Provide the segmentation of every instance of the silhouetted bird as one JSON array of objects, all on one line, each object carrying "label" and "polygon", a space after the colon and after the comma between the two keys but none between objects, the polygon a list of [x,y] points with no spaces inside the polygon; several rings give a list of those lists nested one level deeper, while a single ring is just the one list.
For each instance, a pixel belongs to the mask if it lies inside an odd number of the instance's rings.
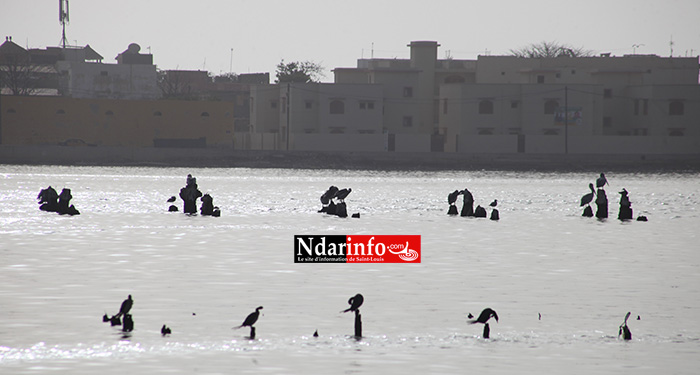
[{"label": "silhouetted bird", "polygon": [[474,201],[473,196],[469,190],[466,188],[458,193],[464,195],[464,201],[468,202],[472,202]]},{"label": "silhouetted bird", "polygon": [[339,200],[341,202],[343,202],[346,197],[352,192],[352,189],[350,188],[346,189],[342,189],[337,192],[335,196],[335,198]]},{"label": "silhouetted bird", "polygon": [[485,308],[481,313],[477,319],[469,322],[470,324],[481,323],[485,324],[491,317],[494,317],[497,322],[498,322],[498,316],[496,312],[490,308]]},{"label": "silhouetted bird", "polygon": [[592,192],[585,195],[581,198],[581,202],[580,207],[590,204],[595,196],[595,191],[594,187],[592,183],[589,183],[589,187],[591,191]]},{"label": "silhouetted bird", "polygon": [[625,319],[622,325],[620,325],[619,330],[618,337],[622,335],[624,340],[630,340],[632,339],[632,335],[627,325],[627,322],[632,312],[628,312],[625,317]]},{"label": "silhouetted bird", "polygon": [[318,330],[316,330],[313,335],[313,337],[319,337],[318,332]]},{"label": "silhouetted bird", "polygon": [[498,202],[497,202],[496,198],[494,201],[490,203],[491,208],[492,207],[496,207]]},{"label": "silhouetted bird", "polygon": [[171,329],[164,324],[161,329],[161,334],[164,336],[168,334],[171,334]]},{"label": "silhouetted bird", "polygon": [[322,204],[326,205],[329,204],[331,199],[334,198],[338,191],[338,188],[335,186],[330,186],[328,190],[320,197]]},{"label": "silhouetted bird", "polygon": [[541,313],[538,313],[538,320],[541,320]]},{"label": "silhouetted bird", "polygon": [[358,293],[353,297],[351,297],[348,301],[348,302],[351,306],[347,309],[341,312],[343,312],[343,313],[351,311],[357,311],[359,308],[363,303],[364,299],[362,295]]},{"label": "silhouetted bird", "polygon": [[637,320],[641,320],[641,318],[638,314]]},{"label": "silhouetted bird", "polygon": [[103,322],[109,322],[110,320],[109,316],[105,313],[103,317]]},{"label": "silhouetted bird", "polygon": [[247,316],[242,325],[233,328],[240,328],[245,326],[252,327],[252,325],[256,323],[258,319],[260,314],[259,310],[263,309],[263,305],[256,308],[255,312],[252,313]]},{"label": "silhouetted bird", "polygon": [[455,190],[455,191],[449,194],[448,195],[448,203],[451,205],[455,203],[457,199],[457,198],[462,192]]},{"label": "silhouetted bird", "polygon": [[122,305],[121,305],[119,313],[116,316],[117,318],[122,316],[128,313],[131,309],[133,305],[133,300],[131,294],[130,296],[129,294],[127,299],[123,301]]},{"label": "silhouetted bird", "polygon": [[171,196],[167,201],[168,202],[174,202],[176,201],[176,197],[175,196]]},{"label": "silhouetted bird", "polygon": [[596,186],[597,188],[601,188],[605,185],[607,184],[609,185],[605,176],[604,173],[601,173],[599,178],[596,181]]},{"label": "silhouetted bird", "polygon": [[467,319],[472,319],[474,317],[470,312],[467,317],[469,318]]}]

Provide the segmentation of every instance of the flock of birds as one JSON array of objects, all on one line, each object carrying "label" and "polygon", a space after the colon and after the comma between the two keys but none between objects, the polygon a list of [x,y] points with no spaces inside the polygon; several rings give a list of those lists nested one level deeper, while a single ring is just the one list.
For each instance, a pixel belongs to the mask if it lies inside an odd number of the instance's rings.
[{"label": "flock of birds", "polygon": [[[119,312],[110,319],[106,313],[103,317],[103,322],[112,322],[112,326],[123,324],[122,332],[129,332],[133,330],[134,326],[132,318],[129,313],[133,306],[133,300],[130,294],[128,298],[122,302]],[[493,317],[497,323],[499,319],[497,312],[490,308],[484,308],[476,319],[470,312],[467,316],[469,324],[484,324],[482,338],[486,339],[490,338],[490,328],[488,322]],[[263,306],[258,306],[255,310],[246,317],[241,325],[231,328],[234,329],[239,329],[243,327],[251,327],[251,332],[250,339],[255,339],[255,334],[254,325],[260,317]],[[363,305],[364,301],[363,295],[359,293],[348,299],[349,307],[339,313],[355,312],[356,316],[359,315],[359,308]],[[631,340],[632,335],[627,323],[632,312],[627,312],[623,323],[619,328],[618,339],[621,335],[624,340]],[[164,336],[171,334],[172,330],[164,324],[161,329],[161,334]],[[318,329],[313,333],[313,337],[318,337]],[[120,317],[124,318],[124,324],[119,322]],[[542,315],[538,313],[538,319],[541,319]],[[637,320],[641,319],[638,315]]]}]

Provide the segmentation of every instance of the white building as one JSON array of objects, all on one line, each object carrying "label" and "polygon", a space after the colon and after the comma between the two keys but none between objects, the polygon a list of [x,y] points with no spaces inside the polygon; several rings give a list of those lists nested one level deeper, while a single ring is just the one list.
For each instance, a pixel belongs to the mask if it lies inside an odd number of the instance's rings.
[{"label": "white building", "polygon": [[140,54],[140,47],[136,44],[130,44],[128,48],[116,57],[117,64],[106,64],[98,60],[92,60],[83,54],[77,53],[71,53],[65,54],[65,59],[56,63],[59,76],[59,93],[65,96],[76,98],[146,99],[156,99],[161,97],[161,91],[158,87],[156,68],[151,54]]}]

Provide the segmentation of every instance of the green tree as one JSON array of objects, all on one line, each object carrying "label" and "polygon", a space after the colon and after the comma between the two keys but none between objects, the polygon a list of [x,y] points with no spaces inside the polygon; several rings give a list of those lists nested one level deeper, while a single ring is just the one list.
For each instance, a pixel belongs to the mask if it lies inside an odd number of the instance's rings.
[{"label": "green tree", "polygon": [[319,64],[309,61],[285,63],[284,59],[277,65],[276,76],[276,83],[304,83],[319,82],[322,77],[324,77],[323,70],[325,69]]},{"label": "green tree", "polygon": [[552,58],[565,56],[568,57],[586,57],[594,55],[593,51],[583,49],[582,47],[574,47],[556,42],[550,42],[544,41],[539,43],[534,43],[527,46],[516,49],[511,49],[510,54],[517,57],[530,58]]}]

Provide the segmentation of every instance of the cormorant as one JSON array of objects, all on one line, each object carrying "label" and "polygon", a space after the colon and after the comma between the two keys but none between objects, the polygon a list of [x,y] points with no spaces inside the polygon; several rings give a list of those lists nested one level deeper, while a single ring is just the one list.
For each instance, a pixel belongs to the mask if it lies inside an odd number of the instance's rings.
[{"label": "cormorant", "polygon": [[122,305],[121,305],[119,313],[114,317],[118,318],[128,313],[131,309],[133,305],[133,300],[131,294],[130,296],[129,294],[127,299],[123,301]]},{"label": "cormorant", "polygon": [[605,187],[603,186],[607,184],[609,185],[605,176],[604,173],[601,173],[599,178],[596,181],[596,187],[600,189],[600,188]]},{"label": "cormorant", "polygon": [[346,197],[352,192],[352,189],[350,188],[345,189],[345,188],[340,190],[336,193],[335,198],[337,199],[341,202],[343,202]]},{"label": "cormorant", "polygon": [[168,334],[171,334],[171,329],[164,324],[161,329],[161,334],[164,336]]},{"label": "cormorant", "polygon": [[491,208],[492,207],[496,207],[498,202],[497,203],[497,199],[494,199],[494,201],[490,203]]},{"label": "cormorant", "polygon": [[351,307],[341,312],[343,312],[343,313],[351,311],[358,311],[359,307],[363,304],[364,299],[362,295],[358,293],[353,297],[351,297],[348,301],[348,302],[351,306]]},{"label": "cormorant", "polygon": [[581,198],[581,202],[580,206],[582,207],[586,205],[590,204],[595,196],[595,191],[594,187],[592,183],[589,183],[589,187],[591,191],[592,192],[585,195]]},{"label": "cormorant", "polygon": [[253,323],[254,325],[258,319],[260,314],[259,310],[263,309],[263,305],[256,308],[255,312],[252,313],[247,316],[242,325],[233,328],[240,328],[245,326],[252,327]]},{"label": "cormorant", "polygon": [[494,317],[497,322],[498,322],[498,316],[496,312],[490,308],[485,308],[487,309],[484,309],[476,320],[469,321],[470,324],[481,323],[485,324],[491,317]]}]

